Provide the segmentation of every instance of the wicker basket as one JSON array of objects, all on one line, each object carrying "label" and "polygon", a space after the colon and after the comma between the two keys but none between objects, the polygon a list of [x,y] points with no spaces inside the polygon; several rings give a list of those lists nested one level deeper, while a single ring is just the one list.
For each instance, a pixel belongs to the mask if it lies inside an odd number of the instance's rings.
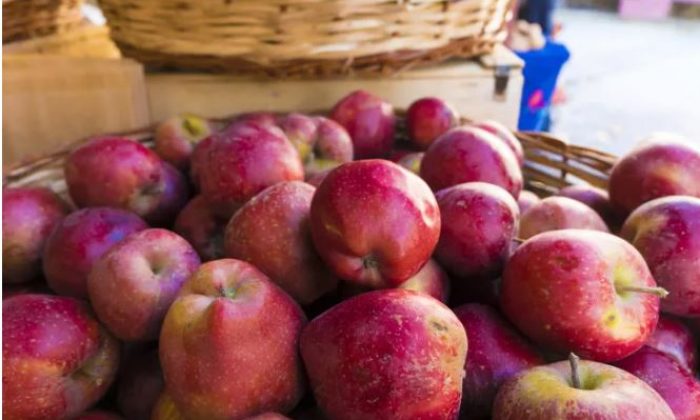
[{"label": "wicker basket", "polygon": [[3,17],[3,43],[63,32],[80,25],[83,19],[80,7],[83,2],[82,0],[3,0],[2,7]]},{"label": "wicker basket", "polygon": [[189,0],[100,0],[100,4],[111,28],[113,38],[125,56],[134,58],[150,66],[157,67],[229,72],[285,77],[329,76],[352,73],[361,74],[387,74],[416,65],[439,62],[452,57],[469,57],[489,52],[494,44],[505,39],[506,27],[514,0]]},{"label": "wicker basket", "polygon": [[120,58],[120,52],[110,38],[108,29],[104,26],[96,26],[85,23],[77,27],[60,33],[10,43],[3,45],[3,54],[45,54],[75,57],[112,58]]},{"label": "wicker basket", "polygon": [[[534,132],[515,132],[524,147],[526,159],[524,174],[527,188],[543,196],[551,195],[563,187],[583,181],[595,186],[606,189],[611,169],[616,159],[613,155],[592,149],[573,145],[546,133]],[[83,139],[56,152],[9,168],[3,173],[3,187],[28,186],[47,186],[68,199],[67,191],[63,176],[63,164],[66,157],[73,149],[88,139]],[[123,133],[121,135],[134,139],[152,147],[154,126]],[[397,130],[400,142],[405,137],[404,120],[405,111],[399,111]],[[469,123],[470,119],[463,119],[463,123]],[[225,122],[233,118],[219,120]]]}]

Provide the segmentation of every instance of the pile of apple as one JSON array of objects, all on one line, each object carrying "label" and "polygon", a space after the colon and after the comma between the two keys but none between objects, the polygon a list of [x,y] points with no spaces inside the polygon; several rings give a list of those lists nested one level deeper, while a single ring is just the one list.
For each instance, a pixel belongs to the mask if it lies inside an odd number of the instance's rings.
[{"label": "pile of apple", "polygon": [[483,122],[462,127],[454,110],[440,99],[426,98],[413,102],[399,131],[392,106],[368,92],[356,91],[339,101],[328,116],[244,114],[226,126],[191,115],[169,119],[157,128],[154,151],[125,137],[98,137],[72,151],[64,166],[71,206],[45,188],[10,188],[3,190],[3,416],[8,419],[346,419],[626,419],[633,420],[700,419],[700,387],[694,331],[700,331],[700,152],[670,136],[655,136],[621,158],[612,171],[609,192],[579,184],[543,200],[523,188],[524,151],[514,135],[497,122]]}]

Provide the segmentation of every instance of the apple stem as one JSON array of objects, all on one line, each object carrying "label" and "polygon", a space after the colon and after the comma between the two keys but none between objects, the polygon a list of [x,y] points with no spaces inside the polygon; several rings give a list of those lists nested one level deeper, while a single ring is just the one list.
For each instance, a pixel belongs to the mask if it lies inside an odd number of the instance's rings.
[{"label": "apple stem", "polygon": [[579,365],[578,363],[580,359],[576,354],[570,352],[569,359],[571,370],[571,374],[572,384],[574,388],[578,389],[582,389],[581,382],[579,371]]},{"label": "apple stem", "polygon": [[656,295],[660,297],[660,298],[664,298],[668,296],[669,292],[665,289],[661,287],[657,287],[639,286],[627,285],[629,286],[623,286],[619,288],[620,291],[625,292],[630,292],[647,293]]},{"label": "apple stem", "polygon": [[517,237],[515,237],[511,240],[514,242],[518,244],[521,244],[525,242],[525,240],[521,238]]}]

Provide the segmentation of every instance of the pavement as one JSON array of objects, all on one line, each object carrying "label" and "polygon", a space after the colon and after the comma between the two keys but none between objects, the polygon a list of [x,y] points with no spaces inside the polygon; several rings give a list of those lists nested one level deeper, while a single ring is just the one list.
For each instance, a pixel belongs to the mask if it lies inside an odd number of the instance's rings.
[{"label": "pavement", "polygon": [[571,58],[562,71],[559,81],[566,95],[566,102],[553,110],[552,132],[562,136],[571,142],[608,151],[615,154],[622,154],[651,133],[662,131],[678,133],[700,147],[700,20],[687,20],[675,18],[654,22],[621,20],[616,13],[576,9],[562,9],[557,11],[555,19],[564,25],[557,39],[570,49]]}]

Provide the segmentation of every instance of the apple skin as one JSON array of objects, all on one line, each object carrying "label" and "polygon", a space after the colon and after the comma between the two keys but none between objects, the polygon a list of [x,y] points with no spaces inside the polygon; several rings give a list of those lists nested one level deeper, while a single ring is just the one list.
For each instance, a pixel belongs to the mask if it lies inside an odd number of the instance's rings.
[{"label": "apple skin", "polygon": [[357,90],[349,94],[336,103],[330,113],[330,118],[338,123],[346,129],[352,140],[355,159],[383,158],[388,155],[394,143],[395,123],[395,118],[393,106],[378,97],[364,90]]},{"label": "apple skin", "polygon": [[134,355],[126,362],[119,379],[118,396],[117,402],[120,411],[130,420],[149,420],[154,406],[164,387],[164,382],[159,360],[157,348]]},{"label": "apple skin", "polygon": [[43,418],[52,419],[73,417],[90,407],[102,397],[114,379],[119,361],[119,344],[97,321],[86,303],[73,298],[33,294],[25,294],[3,300],[2,316],[3,370],[3,417],[10,419]]},{"label": "apple skin", "polygon": [[154,134],[155,152],[164,160],[180,170],[187,170],[190,165],[190,158],[195,145],[216,131],[214,125],[204,118],[195,115],[187,114],[180,115],[172,117],[158,124]]},{"label": "apple skin", "polygon": [[543,232],[565,229],[582,229],[609,232],[607,225],[599,215],[593,209],[578,201],[566,197],[552,196],[543,199],[534,205],[526,212],[522,216],[519,227],[518,236],[522,239],[527,239]]},{"label": "apple skin", "polygon": [[104,411],[89,411],[91,412],[84,413],[73,419],[76,420],[120,420],[124,418],[116,414],[110,412]]},{"label": "apple skin", "polygon": [[325,266],[316,252],[312,240],[309,218],[312,199],[316,189],[309,184],[299,181],[290,181],[277,184],[266,189],[249,201],[235,213],[227,225],[225,233],[225,256],[249,262],[266,274],[269,278],[302,305],[310,304],[324,294],[335,289],[337,285],[337,279]]},{"label": "apple skin", "polygon": [[644,257],[656,281],[671,293],[662,302],[662,308],[664,312],[684,317],[700,317],[700,198],[684,196],[671,196],[650,201],[637,208],[624,223],[620,235],[632,243]]},{"label": "apple skin", "polygon": [[515,199],[503,189],[497,186],[481,182],[460,184],[438,191],[436,197],[440,210],[442,225],[439,241],[434,254],[439,263],[453,275],[465,281],[489,280],[499,275],[510,253],[511,243],[516,234],[519,211]]},{"label": "apple skin", "polygon": [[505,143],[514,153],[520,167],[524,166],[524,151],[522,145],[513,132],[504,125],[494,120],[487,120],[474,124],[474,126],[489,132],[497,137]]},{"label": "apple skin", "polygon": [[43,255],[43,271],[49,287],[59,294],[83,298],[88,297],[87,286],[87,277],[95,262],[107,251],[130,234],[147,228],[146,223],[135,214],[124,210],[102,207],[95,207],[78,210],[64,218],[56,227],[47,240]]},{"label": "apple skin", "polygon": [[190,197],[190,187],[186,178],[180,171],[173,166],[164,162],[162,166],[163,189],[153,210],[143,217],[148,223],[154,226],[166,227],[170,227],[179,213],[185,206],[188,202]]},{"label": "apple skin", "polygon": [[535,193],[528,190],[522,190],[518,197],[517,201],[521,216],[528,210],[541,201],[541,199]]},{"label": "apple skin", "polygon": [[454,309],[455,314],[463,324],[469,338],[469,356],[466,360],[460,419],[489,419],[494,399],[499,388],[503,382],[521,371],[543,364],[543,360],[534,348],[492,307],[480,304],[465,304]]},{"label": "apple skin", "polygon": [[569,229],[542,233],[524,242],[515,252],[506,265],[501,283],[500,300],[502,311],[518,329],[543,348],[556,352],[573,352],[585,358],[605,362],[619,360],[638,350],[654,331],[658,320],[659,296],[649,293],[623,291],[622,286],[655,287],[656,283],[640,254],[627,242],[613,235],[595,231]]},{"label": "apple skin", "polygon": [[217,214],[214,210],[212,206],[203,196],[199,195],[192,199],[183,209],[177,217],[174,224],[173,230],[187,240],[196,250],[203,261],[208,261],[222,258],[224,255],[224,230],[230,218]]},{"label": "apple skin", "polygon": [[697,366],[697,357],[694,338],[690,328],[677,319],[662,315],[659,319],[656,329],[646,342],[645,345],[653,348],[666,354],[675,360],[679,365],[692,372],[696,372]]},{"label": "apple skin", "polygon": [[147,229],[131,234],[110,249],[95,262],[88,276],[87,287],[90,301],[100,321],[118,338],[125,341],[148,341],[157,339],[164,316],[177,295],[182,285],[200,265],[200,260],[196,252],[187,241],[173,232],[163,229]]},{"label": "apple skin", "polygon": [[279,128],[252,123],[246,123],[230,127],[222,132],[212,135],[212,143],[204,143],[205,153],[199,156],[200,162],[196,165],[201,193],[214,206],[229,209],[228,217],[242,204],[267,187],[283,181],[303,180],[304,176],[303,167],[298,152]]},{"label": "apple skin", "polygon": [[47,188],[20,187],[2,189],[2,283],[6,285],[30,282],[39,278],[41,274],[41,256],[47,239],[54,228],[68,213],[68,206],[57,195]]},{"label": "apple skin", "polygon": [[243,418],[265,411],[289,412],[297,403],[304,393],[304,377],[298,352],[299,336],[307,320],[298,305],[254,266],[240,260],[225,259],[204,263],[183,286],[178,297],[168,311],[161,332],[159,350],[166,386],[174,402],[186,417],[214,419]]},{"label": "apple skin", "polygon": [[330,269],[340,278],[358,284],[374,288],[396,287],[418,272],[431,256],[439,237],[440,229],[440,215],[436,200],[429,188],[419,177],[394,163],[383,160],[364,160],[344,164],[329,173],[318,188],[311,204],[311,228],[313,241],[317,251]]},{"label": "apple skin", "polygon": [[170,395],[164,390],[157,399],[151,414],[150,420],[187,420],[179,409],[175,404]]},{"label": "apple skin", "polygon": [[464,363],[467,352],[467,338],[463,327],[452,311],[437,300],[419,293],[397,289],[388,289],[361,294],[337,305],[311,321],[301,335],[301,352],[318,406],[328,419],[456,419],[459,411]]},{"label": "apple skin", "polygon": [[505,382],[499,390],[493,408],[493,420],[587,419],[606,420],[671,420],[675,418],[670,408],[655,391],[640,379],[616,367],[592,361],[579,361],[579,370],[583,389],[576,389],[571,384],[571,369],[568,361],[562,361],[547,365],[535,367],[521,372]]},{"label": "apple skin", "polygon": [[611,231],[616,232],[621,228],[625,218],[623,214],[612,205],[609,199],[608,191],[588,185],[582,185],[573,185],[562,188],[557,194],[559,196],[567,197],[585,204],[595,210],[606,223]]},{"label": "apple skin", "polygon": [[409,153],[401,157],[396,163],[414,173],[418,176],[420,173],[420,168],[422,160],[425,154],[424,152],[415,152],[413,153]]},{"label": "apple skin", "polygon": [[700,150],[688,144],[671,138],[656,137],[649,140],[622,157],[614,166],[610,175],[609,188],[609,194],[611,202],[615,207],[628,214],[645,202],[665,196],[680,195],[686,195],[700,197],[700,185],[697,181],[700,177]]},{"label": "apple skin", "polygon": [[441,99],[432,97],[427,97],[416,100],[409,106],[406,116],[406,127],[408,136],[412,143],[422,150],[426,150],[438,137],[458,125],[460,121],[459,115],[454,108]]},{"label": "apple skin", "polygon": [[677,420],[695,420],[700,418],[700,382],[687,370],[682,367],[669,355],[648,346],[644,346],[640,350],[628,357],[616,363],[617,366],[638,377],[652,387],[667,403],[672,410]]},{"label": "apple skin", "polygon": [[474,127],[460,127],[451,130],[444,134],[435,141],[426,152],[421,164],[420,175],[431,187],[435,191],[466,182],[485,182],[497,185],[505,189],[512,195],[517,198],[523,186],[523,176],[515,156],[508,146],[494,135],[484,130]]}]

